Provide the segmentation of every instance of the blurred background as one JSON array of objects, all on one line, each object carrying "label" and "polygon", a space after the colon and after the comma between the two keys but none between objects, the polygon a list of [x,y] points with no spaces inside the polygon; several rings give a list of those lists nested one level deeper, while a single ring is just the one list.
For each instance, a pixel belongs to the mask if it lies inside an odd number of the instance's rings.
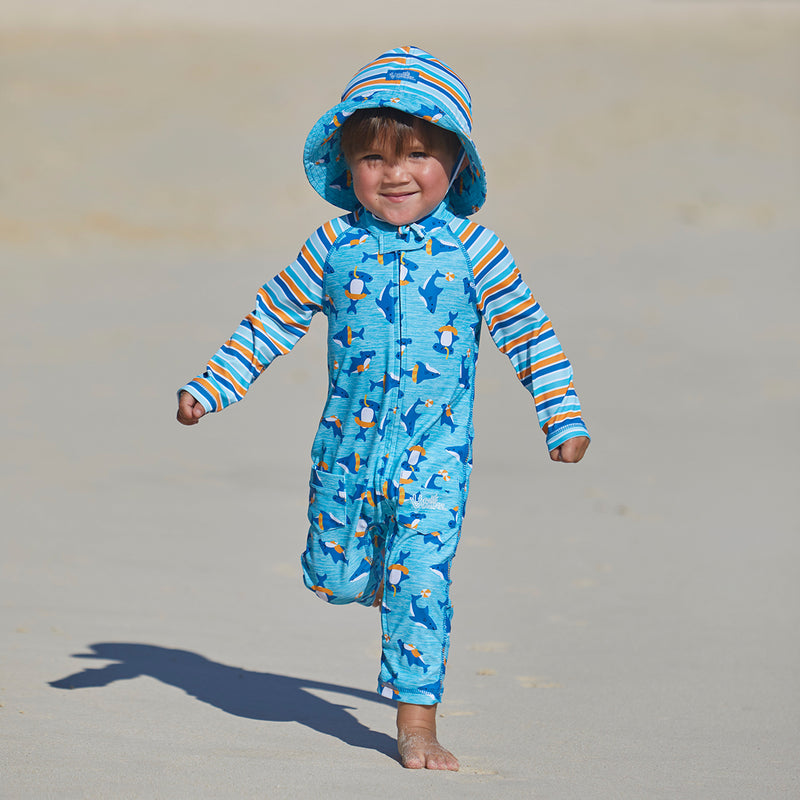
[{"label": "blurred background", "polygon": [[[504,238],[569,353],[594,444],[576,469],[550,464],[526,393],[486,336],[479,371],[473,489],[455,574],[457,616],[448,694],[451,734],[475,775],[502,776],[521,797],[535,784],[550,797],[783,797],[798,785],[791,767],[798,740],[798,402],[800,398],[800,5],[794,2],[444,2],[368,7],[353,1],[295,3],[6,0],[0,8],[0,322],[3,332],[1,631],[5,678],[0,691],[17,796],[37,796],[41,776],[53,770],[98,792],[148,790],[145,773],[161,775],[167,743],[180,753],[171,796],[223,786],[213,765],[234,758],[229,748],[274,746],[265,727],[242,730],[237,716],[209,732],[206,709],[160,687],[144,699],[132,680],[88,706],[87,692],[58,693],[46,685],[78,669],[69,655],[102,641],[142,642],[192,650],[221,663],[372,688],[377,660],[376,621],[356,612],[331,612],[302,588],[296,559],[304,544],[307,456],[325,393],[323,320],[257,383],[246,401],[190,430],[174,423],[176,388],[195,375],[250,308],[258,286],[288,263],[314,227],[337,213],[309,188],[300,163],[304,136],[358,68],[391,46],[418,44],[451,65],[472,90],[476,141],[487,169],[488,201],[476,218]],[[89,776],[70,736],[77,722],[84,743],[112,765]],[[160,728],[144,737],[121,729],[144,727],[154,695],[160,704]],[[359,785],[361,752],[330,738]],[[365,725],[384,726],[385,708],[353,700]],[[490,744],[478,749],[470,732],[475,716],[496,729]],[[318,735],[298,725],[296,749],[319,748]],[[272,777],[281,760],[236,775]],[[474,782],[447,786],[463,794],[490,790]]]}]

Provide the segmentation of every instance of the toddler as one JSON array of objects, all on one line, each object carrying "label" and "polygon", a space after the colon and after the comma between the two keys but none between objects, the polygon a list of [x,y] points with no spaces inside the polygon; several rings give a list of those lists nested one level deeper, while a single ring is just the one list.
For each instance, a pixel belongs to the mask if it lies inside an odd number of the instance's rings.
[{"label": "toddler", "polygon": [[312,449],[307,545],[301,559],[305,585],[326,603],[378,605],[383,635],[378,691],[397,702],[398,748],[402,764],[408,768],[458,769],[458,761],[436,739],[436,707],[442,696],[451,622],[450,569],[461,531],[472,463],[474,385],[482,321],[532,397],[552,460],[579,462],[589,443],[569,365],[547,317],[532,296],[506,247],[492,231],[467,219],[485,200],[484,170],[471,136],[471,99],[465,85],[449,67],[416,47],[402,47],[383,54],[354,75],[337,104],[316,122],[305,143],[304,166],[311,185],[322,197],[348,212],[321,225],[304,244],[296,260],[259,290],[256,306],[198,376],[180,390],[178,420],[186,426],[241,399],[252,383],[277,356],[287,353],[307,331],[313,315],[321,310],[328,319],[328,394]]}]

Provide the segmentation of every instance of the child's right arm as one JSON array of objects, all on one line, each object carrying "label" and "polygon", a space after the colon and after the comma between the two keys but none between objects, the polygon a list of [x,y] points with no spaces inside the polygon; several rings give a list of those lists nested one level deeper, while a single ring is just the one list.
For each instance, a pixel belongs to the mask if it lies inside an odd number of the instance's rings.
[{"label": "child's right arm", "polygon": [[295,261],[263,286],[258,293],[254,310],[244,318],[234,333],[209,361],[204,372],[180,389],[177,420],[186,425],[193,425],[206,413],[220,410],[243,398],[251,385],[276,357],[288,353],[308,330],[313,314],[322,309],[323,270],[326,259],[339,233],[339,226],[333,221],[321,227],[307,240]]}]

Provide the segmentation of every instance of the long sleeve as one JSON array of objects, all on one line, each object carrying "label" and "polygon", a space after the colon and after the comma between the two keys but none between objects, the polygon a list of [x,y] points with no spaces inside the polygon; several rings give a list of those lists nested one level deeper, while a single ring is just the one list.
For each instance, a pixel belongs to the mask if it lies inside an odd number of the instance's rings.
[{"label": "long sleeve", "polygon": [[470,221],[456,233],[465,247],[473,268],[478,306],[496,345],[510,360],[520,381],[533,397],[539,424],[546,436],[547,447],[550,451],[572,437],[589,436],[581,414],[580,402],[574,388],[572,368],[561,347],[549,319],[537,302],[522,277],[510,253],[501,240],[491,231]]},{"label": "long sleeve", "polygon": [[289,352],[308,330],[314,314],[322,308],[323,272],[326,259],[339,233],[347,226],[338,220],[332,220],[319,228],[304,244],[296,260],[264,285],[257,294],[254,310],[244,318],[232,335],[209,361],[204,372],[181,388],[194,396],[207,412],[218,411],[243,398],[250,386],[275,358]]}]

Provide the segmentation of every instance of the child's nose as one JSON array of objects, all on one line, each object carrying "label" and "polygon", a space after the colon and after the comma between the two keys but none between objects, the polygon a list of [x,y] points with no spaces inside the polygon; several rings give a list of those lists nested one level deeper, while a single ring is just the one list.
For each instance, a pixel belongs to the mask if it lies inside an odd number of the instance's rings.
[{"label": "child's nose", "polygon": [[385,168],[385,175],[389,180],[398,181],[406,180],[408,176],[408,171],[406,161],[402,159],[386,163]]}]

